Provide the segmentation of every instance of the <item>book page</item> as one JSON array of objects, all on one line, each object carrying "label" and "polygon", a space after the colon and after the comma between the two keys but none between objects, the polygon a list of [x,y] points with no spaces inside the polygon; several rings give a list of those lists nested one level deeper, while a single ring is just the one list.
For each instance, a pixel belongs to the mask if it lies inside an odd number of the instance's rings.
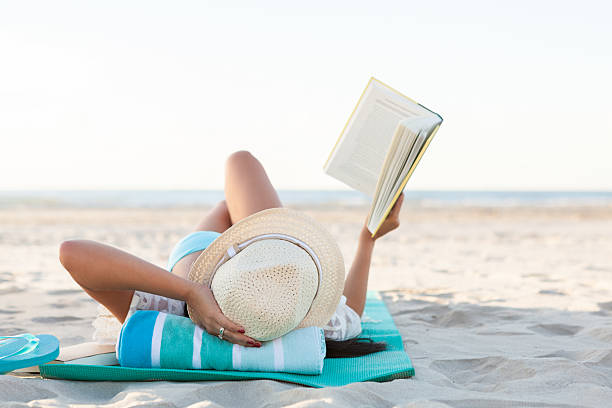
[{"label": "book page", "polygon": [[379,82],[372,78],[357,105],[331,155],[324,167],[325,172],[355,189],[373,198],[377,187],[377,183],[399,121],[404,119],[425,116],[432,116],[431,112],[410,100],[393,92]]},{"label": "book page", "polygon": [[408,134],[418,132],[416,139],[406,140],[406,143],[411,143],[410,153],[405,155],[405,159],[400,167],[395,174],[389,174],[387,183],[387,187],[377,198],[370,212],[371,215],[368,220],[368,228],[371,233],[374,234],[387,215],[398,194],[412,174],[426,148],[433,137],[441,122],[440,118],[428,118],[424,119],[406,120],[400,124],[404,127]]},{"label": "book page", "polygon": [[386,209],[395,193],[396,193],[399,187],[411,168],[417,156],[420,152],[426,140],[424,132],[420,132],[410,147],[411,149],[409,155],[406,155],[404,160],[401,166],[389,181],[389,185],[387,189],[380,198],[381,205],[376,208],[374,212],[375,216],[380,218]]},{"label": "book page", "polygon": [[381,187],[374,199],[373,208],[374,208],[372,212],[375,216],[379,216],[378,212],[381,205],[389,195],[397,176],[405,166],[408,157],[413,146],[417,140],[417,133],[413,132],[400,124],[399,141],[397,150],[393,154],[392,164],[390,165],[386,174],[381,175],[382,180],[380,181]]},{"label": "book page", "polygon": [[[401,124],[401,122],[398,122],[396,129],[384,161],[382,170],[379,176],[373,197],[374,197],[373,203],[375,203],[380,195],[381,190],[384,186],[389,174],[389,168],[393,167],[398,160],[397,155],[398,157],[399,146],[404,128]],[[372,215],[375,205],[371,205],[368,217],[369,220]]]}]

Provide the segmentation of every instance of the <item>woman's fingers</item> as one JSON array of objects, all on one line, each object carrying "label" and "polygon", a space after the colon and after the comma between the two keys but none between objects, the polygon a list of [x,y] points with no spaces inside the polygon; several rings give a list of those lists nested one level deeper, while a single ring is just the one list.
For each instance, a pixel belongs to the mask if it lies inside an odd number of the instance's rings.
[{"label": "woman's fingers", "polygon": [[227,330],[229,330],[240,333],[244,333],[245,331],[243,327],[235,323],[230,320],[224,315],[221,313],[219,317],[218,315],[217,322],[221,327],[223,327]]},{"label": "woman's fingers", "polygon": [[399,211],[403,202],[404,198],[404,193],[402,192],[395,203],[392,210],[393,214],[397,214]]},{"label": "woman's fingers", "polygon": [[209,288],[201,286],[196,294],[191,299],[192,312],[191,319],[197,324],[206,330],[209,335],[219,336],[221,327],[224,327],[223,335],[223,339],[235,344],[247,346],[254,346],[261,345],[261,343],[249,337],[244,335],[244,327],[229,320],[222,312],[219,306],[213,296]]},{"label": "woman's fingers", "polygon": [[403,200],[404,196],[403,193],[402,193],[394,204],[394,205],[387,218],[397,222],[399,225],[399,213]]},{"label": "woman's fingers", "polygon": [[[247,347],[257,347],[261,346],[261,343],[243,334],[239,333],[229,330],[224,327],[222,339],[229,342],[234,344],[238,344]],[[224,326],[217,325],[218,329],[213,329],[207,332],[212,335],[218,336],[220,333],[220,328]]]},{"label": "woman's fingers", "polygon": [[257,347],[261,346],[261,343],[239,332],[236,328],[242,330],[240,326],[232,322],[223,315],[220,315],[210,324],[211,330],[206,332],[212,335],[218,336],[220,333],[220,328],[224,327],[223,340],[225,340],[235,344],[239,344],[248,347]]},{"label": "woman's fingers", "polygon": [[250,338],[242,334],[229,331],[231,332],[224,332],[223,339],[228,341],[234,344],[238,344],[247,347],[260,347],[261,343]]}]

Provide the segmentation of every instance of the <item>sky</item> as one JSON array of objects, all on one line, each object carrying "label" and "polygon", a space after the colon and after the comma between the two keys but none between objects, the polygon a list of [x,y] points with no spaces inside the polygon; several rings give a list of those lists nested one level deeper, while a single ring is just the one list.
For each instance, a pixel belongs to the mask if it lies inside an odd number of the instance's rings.
[{"label": "sky", "polygon": [[223,189],[224,161],[235,150],[248,150],[262,162],[274,186],[280,189],[349,189],[323,172],[323,165],[371,75],[439,113],[445,120],[406,188],[421,190],[612,190],[612,31],[610,2],[518,1],[306,1],[212,2],[198,1],[0,1],[0,190],[66,189]]}]

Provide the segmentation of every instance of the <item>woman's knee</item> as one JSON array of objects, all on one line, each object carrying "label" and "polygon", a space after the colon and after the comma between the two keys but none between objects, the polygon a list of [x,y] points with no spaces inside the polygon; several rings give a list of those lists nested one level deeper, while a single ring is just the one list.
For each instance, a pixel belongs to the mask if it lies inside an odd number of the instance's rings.
[{"label": "woman's knee", "polygon": [[227,204],[226,200],[222,200],[216,204],[215,208],[219,208],[217,209],[222,210],[226,212],[227,212]]},{"label": "woman's knee", "polygon": [[258,161],[249,151],[245,150],[239,150],[232,153],[227,157],[226,162],[226,169],[230,167],[243,166],[249,163],[258,163]]},{"label": "woman's knee", "polygon": [[209,218],[211,215],[213,218],[224,219],[222,220],[230,218],[229,217],[229,212],[226,200],[225,199],[218,202],[217,203],[211,210],[209,214]]}]

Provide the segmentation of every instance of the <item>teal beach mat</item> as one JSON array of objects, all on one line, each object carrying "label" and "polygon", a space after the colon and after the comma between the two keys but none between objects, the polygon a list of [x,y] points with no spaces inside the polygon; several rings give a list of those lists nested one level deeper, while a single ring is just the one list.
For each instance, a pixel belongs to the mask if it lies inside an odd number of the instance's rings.
[{"label": "teal beach mat", "polygon": [[271,379],[315,387],[340,386],[355,382],[370,381],[387,381],[400,378],[408,378],[414,375],[414,369],[408,356],[404,350],[401,337],[384,302],[378,292],[368,291],[366,305],[362,321],[362,337],[369,337],[376,341],[384,341],[388,343],[388,350],[356,358],[341,358],[325,359],[323,372],[319,375],[305,375],[285,373],[203,370],[134,368],[116,366],[73,364],[47,364],[39,366],[41,377],[52,379],[85,380],[90,381],[154,381],[158,380],[175,381],[203,381]]}]

